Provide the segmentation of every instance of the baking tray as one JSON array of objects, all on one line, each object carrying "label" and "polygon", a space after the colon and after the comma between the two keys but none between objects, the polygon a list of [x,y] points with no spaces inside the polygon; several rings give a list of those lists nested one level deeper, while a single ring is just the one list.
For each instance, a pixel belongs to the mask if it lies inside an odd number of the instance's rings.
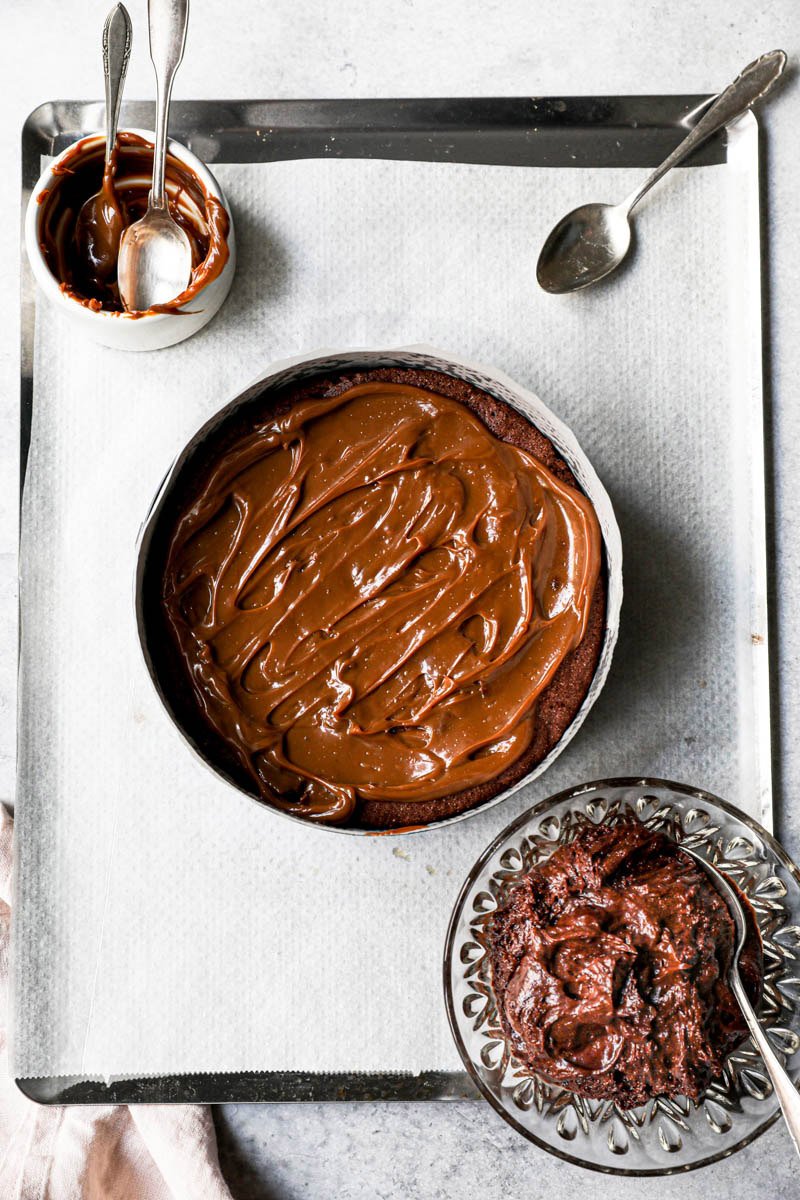
[{"label": "baking tray", "polygon": [[[262,162],[305,157],[358,157],[562,167],[655,167],[678,143],[710,97],[697,95],[624,97],[275,101],[206,101],[173,103],[170,133],[208,163]],[[69,1076],[16,1080],[23,1093],[40,1103],[241,1102],[312,1100],[414,1100],[470,1098],[478,1095],[465,1072],[428,1072],[420,1075],[312,1074],[291,1072],[240,1072],[93,1081]],[[752,448],[756,474],[748,480],[757,518],[753,572],[751,627],[764,653],[754,656],[754,694],[760,699],[754,718],[755,777],[760,781],[762,818],[768,825],[771,816],[769,710],[769,683],[766,650],[766,542],[763,517],[763,454],[759,445]],[[55,156],[70,143],[103,127],[104,109],[101,101],[53,101],[42,105],[29,116],[22,133],[22,212],[39,175],[41,155]],[[21,279],[21,487],[24,482],[33,412],[33,345],[36,293],[23,251]],[[748,156],[752,201],[748,219],[758,221],[758,129],[751,114],[704,145],[690,160],[690,166],[726,163],[732,154]],[[122,105],[121,126],[153,127],[154,105],[134,102]],[[760,362],[761,324],[742,333],[742,353]],[[760,413],[762,401],[760,379],[752,397]],[[759,263],[750,263],[750,279],[759,279]]]}]

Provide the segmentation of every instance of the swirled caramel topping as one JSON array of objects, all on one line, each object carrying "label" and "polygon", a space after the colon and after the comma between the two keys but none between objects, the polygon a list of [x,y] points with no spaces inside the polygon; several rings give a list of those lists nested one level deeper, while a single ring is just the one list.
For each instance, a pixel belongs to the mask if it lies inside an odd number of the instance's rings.
[{"label": "swirled caramel topping", "polygon": [[234,749],[267,801],[316,820],[346,820],[362,798],[423,802],[491,780],[524,753],[532,738],[537,697],[584,634],[600,565],[601,535],[591,503],[523,450],[497,439],[462,404],[421,388],[389,382],[366,382],[332,397],[304,401],[258,425],[219,457],[192,504],[179,517],[169,548],[163,591],[165,612],[205,718]]}]

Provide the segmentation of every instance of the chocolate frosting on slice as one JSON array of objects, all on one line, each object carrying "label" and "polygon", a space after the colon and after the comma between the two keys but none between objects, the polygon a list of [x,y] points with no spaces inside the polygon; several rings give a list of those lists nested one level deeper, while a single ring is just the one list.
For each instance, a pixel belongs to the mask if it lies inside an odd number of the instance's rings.
[{"label": "chocolate frosting on slice", "polygon": [[600,567],[602,537],[590,502],[525,451],[498,439],[459,402],[420,387],[371,380],[332,396],[305,400],[259,424],[223,452],[174,527],[164,575],[163,607],[198,702],[211,725],[233,746],[265,798],[296,813],[319,820],[346,820],[362,800],[427,801],[492,780],[525,752],[533,737],[537,698],[584,636]]}]

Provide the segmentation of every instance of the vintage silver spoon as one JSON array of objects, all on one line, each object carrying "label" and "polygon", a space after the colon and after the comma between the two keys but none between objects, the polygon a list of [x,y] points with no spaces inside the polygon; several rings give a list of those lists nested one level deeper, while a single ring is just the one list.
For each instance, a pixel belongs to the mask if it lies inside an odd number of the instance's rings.
[{"label": "vintage silver spoon", "polygon": [[712,864],[682,843],[679,848],[690,856],[709,876],[729,908],[735,926],[736,942],[729,972],[729,983],[742,1012],[753,1041],[759,1051],[772,1083],[790,1134],[796,1149],[800,1155],[800,1095],[772,1046],[745,991],[739,970],[739,958],[747,937],[747,926],[744,908],[736,890],[722,873]]},{"label": "vintage silver spoon", "polygon": [[169,105],[174,77],[183,56],[190,0],[148,0],[150,52],[157,79],[157,109],[152,184],[145,216],[125,230],[120,246],[118,276],[120,295],[127,310],[145,311],[156,305],[167,303],[184,291],[191,279],[192,251],[188,236],[169,214],[165,184],[165,169]]},{"label": "vintage silver spoon", "polygon": [[105,84],[106,114],[106,139],[104,171],[101,189],[85,201],[79,213],[75,229],[79,259],[92,280],[104,286],[116,270],[120,242],[124,226],[124,220],[114,186],[115,149],[121,97],[131,49],[132,29],[130,17],[123,4],[119,3],[109,12],[104,25],[102,42]]},{"label": "vintage silver spoon", "polygon": [[756,101],[764,96],[783,72],[788,58],[782,50],[775,50],[750,63],[738,77],[710,106],[688,135],[636,191],[619,205],[595,203],[578,207],[561,219],[546,239],[537,263],[537,280],[542,288],[552,294],[579,290],[599,281],[615,270],[625,258],[631,243],[630,215],[633,209],[650,189],[673,167],[680,163],[703,142],[724,126],[743,114]]}]

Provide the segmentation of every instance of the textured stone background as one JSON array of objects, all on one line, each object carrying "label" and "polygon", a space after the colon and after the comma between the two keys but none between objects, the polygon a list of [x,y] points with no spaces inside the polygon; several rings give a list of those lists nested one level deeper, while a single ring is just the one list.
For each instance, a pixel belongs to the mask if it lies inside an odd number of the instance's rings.
[{"label": "textured stone background", "polygon": [[[225,4],[194,0],[187,51],[174,94],[179,98],[497,95],[690,92],[717,91],[756,55],[781,45],[793,57],[792,75],[764,114],[766,349],[771,520],[770,549],[776,561],[771,630],[775,682],[776,800],[779,833],[793,857],[800,857],[800,814],[793,784],[800,773],[800,553],[796,533],[800,511],[796,451],[800,438],[798,304],[794,294],[800,274],[800,236],[796,213],[800,176],[796,64],[800,41],[800,6],[793,0],[733,4],[720,0],[700,4],[677,0],[390,0],[225,0]],[[597,1199],[654,1196],[687,1200],[787,1200],[798,1195],[796,1160],[788,1137],[779,1126],[729,1161],[688,1176],[650,1182],[590,1176],[536,1150],[512,1132],[482,1102],[428,1104],[225,1106],[217,1111],[222,1163],[239,1200],[355,1198],[548,1196],[559,1200],[586,1186]],[[0,799],[14,796],[15,604],[18,414],[18,276],[19,132],[26,114],[45,99],[99,97],[98,38],[109,0],[4,0],[0,93],[3,99],[0,258],[0,460],[3,482],[0,504]],[[127,0],[137,36],[125,94],[132,99],[152,96],[152,73],[145,49],[146,0]]]}]

